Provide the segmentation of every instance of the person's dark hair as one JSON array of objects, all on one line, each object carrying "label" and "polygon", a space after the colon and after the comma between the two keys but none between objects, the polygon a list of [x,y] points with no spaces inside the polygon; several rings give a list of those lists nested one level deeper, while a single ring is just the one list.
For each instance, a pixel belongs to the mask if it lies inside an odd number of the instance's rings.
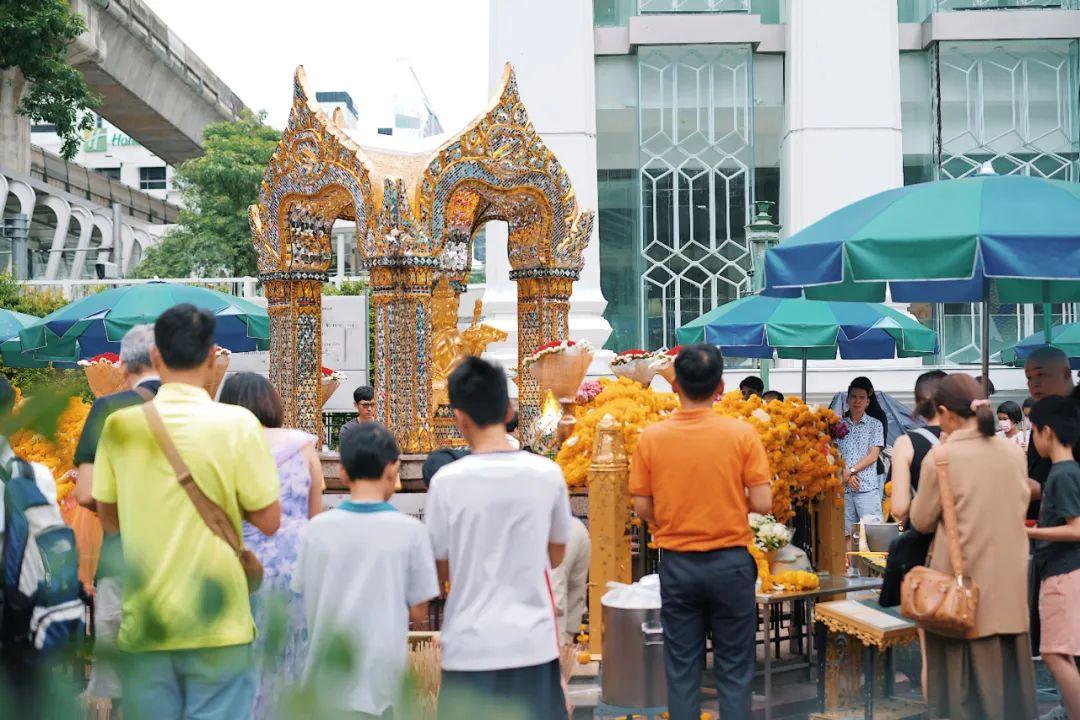
[{"label": "person's dark hair", "polygon": [[765,388],[763,380],[757,376],[752,375],[744,378],[740,383],[739,387],[740,391],[748,389],[760,395],[763,393]]},{"label": "person's dark hair", "polygon": [[941,382],[948,374],[941,370],[933,370],[922,374],[917,378],[914,389],[915,405],[915,414],[925,419],[929,419],[935,417],[937,413],[934,397],[936,391]]},{"label": "person's dark hair", "polygon": [[284,421],[284,412],[280,396],[268,379],[258,373],[242,372],[230,376],[222,386],[219,396],[219,402],[243,407],[251,411],[265,428],[280,428]]},{"label": "person's dark hair", "polygon": [[450,406],[454,409],[460,410],[478,426],[483,428],[495,425],[504,426],[509,406],[509,399],[505,374],[501,367],[476,357],[467,357],[450,375],[448,381],[448,391]]},{"label": "person's dark hair", "polygon": [[432,480],[436,473],[443,467],[456,461],[470,454],[469,448],[441,448],[430,453],[425,460],[421,470],[422,478],[425,488],[429,488]]},{"label": "person's dark hair", "polygon": [[997,408],[997,414],[1005,414],[1013,422],[1018,424],[1022,422],[1024,417],[1021,407],[1016,403],[1012,401],[1007,401],[1000,404]]},{"label": "person's dark hair", "polygon": [[347,426],[343,428],[339,444],[340,460],[350,481],[379,479],[388,465],[398,460],[400,456],[399,448],[393,436],[382,423],[372,421]]},{"label": "person's dark hair", "polygon": [[869,397],[869,401],[866,413],[869,416],[879,421],[882,425],[887,440],[888,435],[888,421],[886,413],[881,405],[876,392],[869,378],[862,376],[858,376],[853,379],[849,385],[848,392],[849,396],[853,389],[862,389],[866,391]]},{"label": "person's dark hair", "polygon": [[1033,428],[1039,429],[1050,427],[1054,434],[1063,445],[1070,446],[1075,446],[1080,437],[1080,413],[1075,402],[1070,398],[1058,396],[1048,396],[1033,405],[1030,418]]},{"label": "person's dark hair", "polygon": [[981,385],[970,375],[960,373],[950,375],[941,382],[934,396],[935,403],[940,407],[944,407],[961,418],[977,418],[979,432],[987,438],[995,435],[997,428],[996,415],[988,403],[982,403],[973,411],[972,404],[977,400],[985,400]]},{"label": "person's dark hair", "polygon": [[154,324],[154,343],[163,361],[168,368],[176,370],[188,370],[193,369],[205,363],[213,346],[216,321],[214,315],[208,311],[186,303],[173,306],[161,314]]},{"label": "person's dark hair", "polygon": [[1023,400],[1021,407],[1023,409],[1029,409],[1033,407],[1034,401],[1032,397],[1028,397]]},{"label": "person's dark hair", "polygon": [[675,376],[680,389],[690,400],[699,401],[711,398],[716,392],[722,381],[724,365],[722,354],[716,346],[704,343],[699,343],[682,348],[674,362]]},{"label": "person's dark hair", "polygon": [[374,400],[374,390],[372,386],[366,385],[356,387],[353,393],[353,400],[354,404],[364,401],[364,402]]},{"label": "person's dark hair", "polygon": [[0,375],[0,414],[9,414],[13,409],[15,401],[15,392],[13,387],[6,376]]},{"label": "person's dark hair", "polygon": [[784,394],[779,391],[775,390],[770,390],[762,393],[762,398],[763,402],[768,402],[772,400],[776,400],[782,402],[785,400]]},{"label": "person's dark hair", "polygon": [[510,434],[514,433],[518,429],[519,423],[519,413],[515,410],[512,414],[510,420],[506,422],[505,426],[506,432]]},{"label": "person's dark hair", "polygon": [[[988,377],[987,381],[988,397],[993,395],[996,393],[996,389],[992,381]],[[975,377],[976,382],[981,388],[983,383],[983,375],[979,375]]]}]

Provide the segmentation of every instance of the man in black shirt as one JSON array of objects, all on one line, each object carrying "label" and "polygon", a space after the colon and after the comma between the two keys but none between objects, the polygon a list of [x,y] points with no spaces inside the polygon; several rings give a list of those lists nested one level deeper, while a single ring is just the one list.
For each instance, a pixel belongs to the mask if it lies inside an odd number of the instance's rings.
[{"label": "man in black shirt", "polygon": [[338,437],[340,437],[347,429],[358,425],[362,423],[376,420],[376,406],[374,398],[374,390],[372,386],[366,385],[355,388],[353,395],[354,402],[357,412],[357,417],[350,420],[341,427]]},{"label": "man in black shirt", "polygon": [[[1080,407],[1080,388],[1075,388],[1067,356],[1060,349],[1047,346],[1035,351],[1025,362],[1025,371],[1030,396],[1036,403],[1044,397],[1055,396],[1071,397]],[[1032,493],[1027,517],[1030,521],[1038,519],[1043,486],[1045,486],[1052,464],[1049,459],[1040,457],[1033,443],[1029,443],[1027,454],[1029,475]],[[1074,446],[1074,456],[1080,460],[1080,443]]]},{"label": "man in black shirt", "polygon": [[[149,324],[133,326],[121,341],[120,358],[130,389],[98,398],[92,405],[75,451],[73,460],[77,470],[75,497],[80,504],[92,510],[97,508],[92,496],[94,462],[102,430],[107,418],[117,410],[144,402],[144,396],[134,388],[144,389],[155,395],[161,383],[151,364],[150,351],[154,344],[154,326]],[[119,629],[122,597],[121,580],[123,569],[123,557],[118,534],[104,533],[96,576],[95,629],[96,642],[102,647],[110,645],[114,647]],[[95,657],[88,690],[91,697],[109,698],[118,703],[121,694],[120,681],[115,669],[107,662]]]}]

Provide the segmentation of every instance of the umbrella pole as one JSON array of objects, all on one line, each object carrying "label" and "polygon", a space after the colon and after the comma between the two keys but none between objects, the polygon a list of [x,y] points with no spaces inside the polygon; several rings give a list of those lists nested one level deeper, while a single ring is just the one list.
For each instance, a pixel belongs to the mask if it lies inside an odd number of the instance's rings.
[{"label": "umbrella pole", "polygon": [[807,396],[807,356],[805,348],[802,352],[801,378],[802,396],[803,403],[808,403]]},{"label": "umbrella pole", "polygon": [[982,388],[985,396],[989,398],[989,377],[990,339],[990,306],[989,293],[984,291],[984,297],[982,303],[982,314],[981,323],[982,341],[981,366]]},{"label": "umbrella pole", "polygon": [[1050,345],[1052,341],[1052,305],[1049,303],[1043,303],[1043,328],[1045,344]]}]

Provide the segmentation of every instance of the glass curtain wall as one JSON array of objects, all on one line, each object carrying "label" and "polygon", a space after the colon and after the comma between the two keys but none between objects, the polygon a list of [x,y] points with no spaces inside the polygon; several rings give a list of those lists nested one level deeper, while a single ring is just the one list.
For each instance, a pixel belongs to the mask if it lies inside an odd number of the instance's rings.
[{"label": "glass curtain wall", "polygon": [[898,14],[900,22],[923,22],[931,13],[964,10],[987,10],[1024,8],[1029,9],[1080,9],[1080,0],[898,0]]},{"label": "glass curtain wall", "polygon": [[[1077,42],[1048,40],[1044,41],[971,42],[942,44],[931,51],[929,67],[932,116],[938,118],[934,135],[934,179],[953,179],[972,176],[988,161],[998,174],[1019,174],[1073,181],[1080,180],[1078,122]],[[981,353],[980,307],[967,304],[946,304],[936,313],[945,361],[953,363],[977,363]],[[1001,350],[1036,330],[1035,320],[1041,317],[1042,309],[991,302],[991,356],[996,362]],[[1069,317],[1073,309],[1056,306],[1052,309],[1055,316]]]},{"label": "glass curtain wall", "polygon": [[750,254],[744,228],[749,219],[753,188],[753,119],[752,54],[749,46],[654,46],[638,50],[639,111],[638,125],[641,193],[640,252],[645,266],[640,288],[643,313],[642,337],[648,347],[674,346],[676,328],[718,305],[736,298],[749,289]]}]

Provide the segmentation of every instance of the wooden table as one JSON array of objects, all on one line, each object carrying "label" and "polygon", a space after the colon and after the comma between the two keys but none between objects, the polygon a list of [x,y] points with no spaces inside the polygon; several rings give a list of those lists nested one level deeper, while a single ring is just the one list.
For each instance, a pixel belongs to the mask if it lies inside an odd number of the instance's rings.
[{"label": "wooden table", "polygon": [[[915,624],[900,615],[897,608],[883,608],[874,600],[842,600],[819,604],[816,608],[817,633],[823,651],[819,654],[819,714],[814,718],[849,717],[861,689],[863,718],[873,718],[876,696],[875,679],[879,670],[884,676],[884,695],[887,700],[891,698],[894,688],[893,648],[913,642],[918,636]],[[849,647],[856,643],[862,646],[862,652],[851,652]],[[921,708],[912,704],[911,711],[916,712]],[[899,716],[904,716],[902,708],[896,711]]]},{"label": "wooden table", "polygon": [[[764,711],[766,720],[771,720],[772,701],[771,632],[771,610],[774,605],[785,602],[806,601],[805,627],[810,628],[814,627],[814,603],[817,599],[836,596],[859,591],[877,589],[881,587],[882,581],[878,578],[831,576],[821,576],[819,587],[813,590],[781,591],[770,593],[757,593],[756,600],[759,609],[764,608]],[[808,642],[808,661],[812,667],[813,659],[813,642]]]}]

